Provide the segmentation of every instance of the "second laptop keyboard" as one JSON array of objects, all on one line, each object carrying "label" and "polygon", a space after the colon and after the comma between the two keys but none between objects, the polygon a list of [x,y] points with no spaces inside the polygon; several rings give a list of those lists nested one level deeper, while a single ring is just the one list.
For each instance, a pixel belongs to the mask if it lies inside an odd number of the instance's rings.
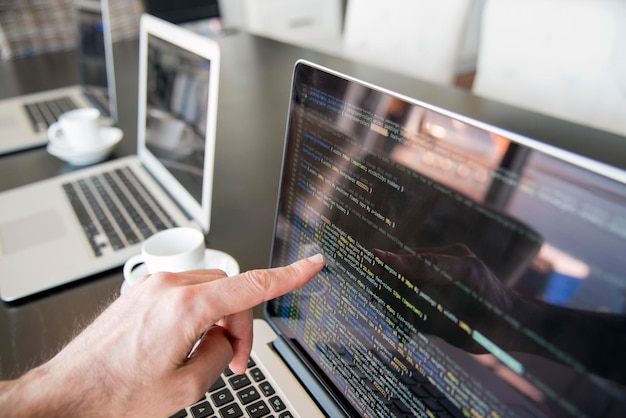
[{"label": "second laptop keyboard", "polygon": [[96,256],[100,256],[110,251],[116,251],[131,245],[141,242],[158,231],[176,226],[175,222],[128,167],[124,167],[67,183],[62,186],[78,218]]},{"label": "second laptop keyboard", "polygon": [[24,104],[24,107],[36,132],[45,132],[53,123],[57,121],[60,115],[70,110],[76,109],[77,106],[70,97],[63,96],[58,98],[42,101]]}]

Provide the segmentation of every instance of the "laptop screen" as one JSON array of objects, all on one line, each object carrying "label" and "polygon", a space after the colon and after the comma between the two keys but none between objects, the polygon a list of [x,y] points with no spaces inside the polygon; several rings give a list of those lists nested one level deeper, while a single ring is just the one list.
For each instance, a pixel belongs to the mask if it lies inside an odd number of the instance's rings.
[{"label": "laptop screen", "polygon": [[146,146],[177,181],[185,188],[198,204],[202,204],[206,132],[207,126],[207,112],[210,71],[210,60],[149,34],[148,41],[147,74]]},{"label": "laptop screen", "polygon": [[113,121],[117,121],[117,110],[113,59],[110,20],[107,0],[101,3],[77,2],[75,6],[77,15],[77,54],[78,74],[85,93],[104,115],[111,117]]},{"label": "laptop screen", "polygon": [[220,17],[219,4],[218,0],[178,0],[174,2],[166,0],[146,0],[145,3],[147,12],[162,19],[179,24],[204,19]]},{"label": "laptop screen", "polygon": [[365,416],[463,416],[516,417],[539,416],[624,416],[626,412],[626,317],[626,173],[390,93],[300,61],[295,69],[271,265],[284,265],[321,250],[328,265],[307,286],[267,304],[267,317],[351,414]]}]

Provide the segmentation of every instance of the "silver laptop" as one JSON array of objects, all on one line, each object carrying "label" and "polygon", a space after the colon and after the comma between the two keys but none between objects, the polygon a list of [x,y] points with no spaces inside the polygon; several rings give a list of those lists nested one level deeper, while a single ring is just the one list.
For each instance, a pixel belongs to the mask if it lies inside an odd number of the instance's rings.
[{"label": "silver laptop", "polygon": [[226,416],[507,417],[626,417],[626,291],[626,172],[390,92],[306,62],[298,62],[295,68],[287,129],[271,265],[280,267],[321,250],[328,264],[307,286],[266,304],[266,319],[255,321],[255,340],[249,369],[244,376],[223,375],[201,400],[176,416]]},{"label": "silver laptop", "polygon": [[0,100],[0,112],[3,122],[0,126],[0,155],[42,145],[47,142],[47,129],[63,112],[82,107],[97,107],[104,116],[103,123],[112,124],[117,123],[117,109],[111,27],[108,0],[93,1],[83,0],[73,4],[76,13],[77,27],[77,46],[76,50],[79,84]]},{"label": "silver laptop", "polygon": [[139,252],[141,242],[158,230],[178,225],[195,225],[208,233],[211,207],[216,118],[220,57],[218,46],[215,42],[174,25],[146,15],[141,18],[138,129],[137,155],[107,162],[64,175],[0,193],[0,295],[4,301],[11,301],[121,265],[129,256]]}]

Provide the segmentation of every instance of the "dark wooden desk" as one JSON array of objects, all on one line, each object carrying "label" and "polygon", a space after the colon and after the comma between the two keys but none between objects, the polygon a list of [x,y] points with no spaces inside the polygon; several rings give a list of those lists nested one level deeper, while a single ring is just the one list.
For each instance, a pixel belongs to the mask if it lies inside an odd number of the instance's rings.
[{"label": "dark wooden desk", "polygon": [[[436,86],[323,54],[245,34],[235,34],[219,40],[222,50],[212,226],[207,241],[209,247],[226,251],[235,257],[243,270],[265,267],[268,263],[280,169],[292,68],[297,59],[304,58],[400,92],[499,126],[546,141],[621,167],[626,167],[626,139],[561,122],[477,98],[464,91]],[[0,379],[11,378],[47,359],[75,334],[75,330],[90,320],[117,295],[122,281],[121,269],[116,269],[15,304],[0,303]],[[0,97],[75,83],[76,78],[71,51],[0,63]],[[137,102],[137,41],[131,40],[116,43],[115,50],[120,116],[119,126],[126,132],[113,157],[135,153]],[[42,148],[0,157],[0,191],[65,172],[73,168],[51,156]]]}]

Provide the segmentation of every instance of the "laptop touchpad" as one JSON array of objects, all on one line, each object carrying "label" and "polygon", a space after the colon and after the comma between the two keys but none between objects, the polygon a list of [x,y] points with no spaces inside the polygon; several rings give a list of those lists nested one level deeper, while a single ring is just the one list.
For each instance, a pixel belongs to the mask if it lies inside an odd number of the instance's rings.
[{"label": "laptop touchpad", "polygon": [[10,222],[0,224],[0,232],[1,252],[6,255],[20,252],[31,247],[39,245],[51,241],[64,235],[64,231],[62,219],[56,211],[52,210],[47,210]]}]

